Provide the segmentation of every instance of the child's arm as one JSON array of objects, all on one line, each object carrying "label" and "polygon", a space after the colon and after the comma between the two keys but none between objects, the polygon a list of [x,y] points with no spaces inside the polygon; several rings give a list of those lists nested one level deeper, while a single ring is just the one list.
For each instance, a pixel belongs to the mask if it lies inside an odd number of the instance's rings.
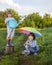
[{"label": "child's arm", "polygon": [[26,40],[25,45],[28,45],[29,47],[29,41],[27,41]]},{"label": "child's arm", "polygon": [[5,20],[5,24],[7,24],[8,20],[7,22],[7,17]]},{"label": "child's arm", "polygon": [[24,44],[29,46],[29,43],[26,43]]},{"label": "child's arm", "polygon": [[23,17],[20,21],[19,19],[18,26],[20,23],[21,25],[24,19]]}]

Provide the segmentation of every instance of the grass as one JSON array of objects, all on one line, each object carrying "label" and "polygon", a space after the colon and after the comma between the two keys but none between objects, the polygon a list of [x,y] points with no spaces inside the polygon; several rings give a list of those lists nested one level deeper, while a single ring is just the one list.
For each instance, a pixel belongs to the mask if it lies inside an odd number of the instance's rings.
[{"label": "grass", "polygon": [[[0,65],[52,65],[52,28],[46,28],[39,31],[42,33],[43,37],[42,38],[38,37],[37,38],[38,43],[40,47],[40,50],[37,56],[31,55],[27,56],[27,57],[20,54],[23,49],[23,44],[27,38],[27,36],[23,34],[19,33],[16,31],[15,36],[13,41],[14,45],[14,53],[10,55],[3,56],[3,57],[0,61]],[[4,47],[5,49],[6,41],[6,30],[0,30],[0,52]]]}]

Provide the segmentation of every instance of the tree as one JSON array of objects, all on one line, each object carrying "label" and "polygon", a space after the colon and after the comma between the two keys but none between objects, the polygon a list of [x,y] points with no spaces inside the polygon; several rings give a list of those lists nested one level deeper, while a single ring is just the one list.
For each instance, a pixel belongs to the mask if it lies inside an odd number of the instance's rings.
[{"label": "tree", "polygon": [[[33,27],[36,28],[34,27],[41,28],[48,27],[52,27],[52,17],[50,16],[51,15],[46,13],[43,17],[41,16],[40,15],[37,11],[36,13],[33,13],[23,17],[26,18],[22,21],[24,22],[18,27],[24,27],[25,26],[29,27]],[[20,18],[19,14],[14,10],[12,9],[7,9],[3,12],[4,11],[0,11],[0,27],[6,27],[6,24],[5,26],[4,21],[7,16],[7,14],[6,14],[8,10],[11,10],[12,14],[12,16],[17,20],[15,21],[19,22]]]},{"label": "tree", "polygon": [[12,16],[16,19],[17,23],[18,21],[20,18],[20,17],[16,11],[12,9],[7,9],[3,12],[4,11],[0,11],[0,28],[4,27],[2,28],[6,27],[5,22],[4,24],[5,19],[7,16],[7,14],[6,14],[8,10],[11,10],[12,14]]},{"label": "tree", "polygon": [[21,25],[23,26],[24,24],[24,26],[33,27],[38,27],[39,29],[41,22],[42,24],[42,17],[38,14],[40,13],[32,13],[34,14],[29,14],[26,18],[25,16],[24,22],[25,23]]},{"label": "tree", "polygon": [[50,26],[52,22],[50,14],[48,14],[46,13],[43,18],[43,22],[45,26],[45,27],[49,27]]}]

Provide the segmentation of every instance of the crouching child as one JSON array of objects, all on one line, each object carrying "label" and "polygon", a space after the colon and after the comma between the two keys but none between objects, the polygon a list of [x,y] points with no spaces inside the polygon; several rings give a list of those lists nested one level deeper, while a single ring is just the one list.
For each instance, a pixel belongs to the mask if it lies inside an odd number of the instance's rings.
[{"label": "crouching child", "polygon": [[38,46],[37,42],[35,38],[35,34],[34,33],[30,33],[28,39],[25,43],[24,45],[25,49],[22,53],[23,54],[27,56],[28,55],[32,53],[35,55],[37,55],[37,54],[39,50],[39,44]]}]

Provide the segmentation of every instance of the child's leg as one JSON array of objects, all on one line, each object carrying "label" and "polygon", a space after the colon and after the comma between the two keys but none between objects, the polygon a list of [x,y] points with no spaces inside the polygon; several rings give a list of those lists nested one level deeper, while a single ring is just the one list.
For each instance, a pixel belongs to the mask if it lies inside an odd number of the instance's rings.
[{"label": "child's leg", "polygon": [[29,46],[25,45],[25,48],[28,52],[29,50]]},{"label": "child's leg", "polygon": [[38,52],[39,50],[39,46],[36,46],[35,48],[35,52]]},{"label": "child's leg", "polygon": [[11,44],[11,42],[13,38],[15,30],[10,28],[7,28],[7,42],[10,46]]},{"label": "child's leg", "polygon": [[34,55],[38,55],[37,54],[39,50],[39,47],[36,47],[34,50]]},{"label": "child's leg", "polygon": [[11,28],[7,27],[7,40],[11,39],[11,35],[10,37],[11,33]]},{"label": "child's leg", "polygon": [[13,29],[11,36],[12,41],[15,33],[15,29]]},{"label": "child's leg", "polygon": [[37,55],[38,51],[36,49],[34,52],[34,55]]},{"label": "child's leg", "polygon": [[11,36],[11,42],[10,40],[11,44],[12,45],[13,45],[12,41],[15,33],[15,29],[13,29]]},{"label": "child's leg", "polygon": [[34,47],[29,47],[30,53],[31,55],[31,53],[35,55],[37,55],[38,50],[33,48]]},{"label": "child's leg", "polygon": [[7,45],[10,45],[11,38],[9,37],[10,35],[11,30],[8,26],[7,28]]},{"label": "child's leg", "polygon": [[29,46],[29,50],[33,53],[34,53],[34,48]]},{"label": "child's leg", "polygon": [[25,45],[25,50],[21,53],[23,54],[27,55],[26,56],[30,54],[30,52],[28,48],[30,46]]},{"label": "child's leg", "polygon": [[7,39],[10,38],[12,40],[14,36],[15,30],[16,29],[8,28],[7,29]]}]

